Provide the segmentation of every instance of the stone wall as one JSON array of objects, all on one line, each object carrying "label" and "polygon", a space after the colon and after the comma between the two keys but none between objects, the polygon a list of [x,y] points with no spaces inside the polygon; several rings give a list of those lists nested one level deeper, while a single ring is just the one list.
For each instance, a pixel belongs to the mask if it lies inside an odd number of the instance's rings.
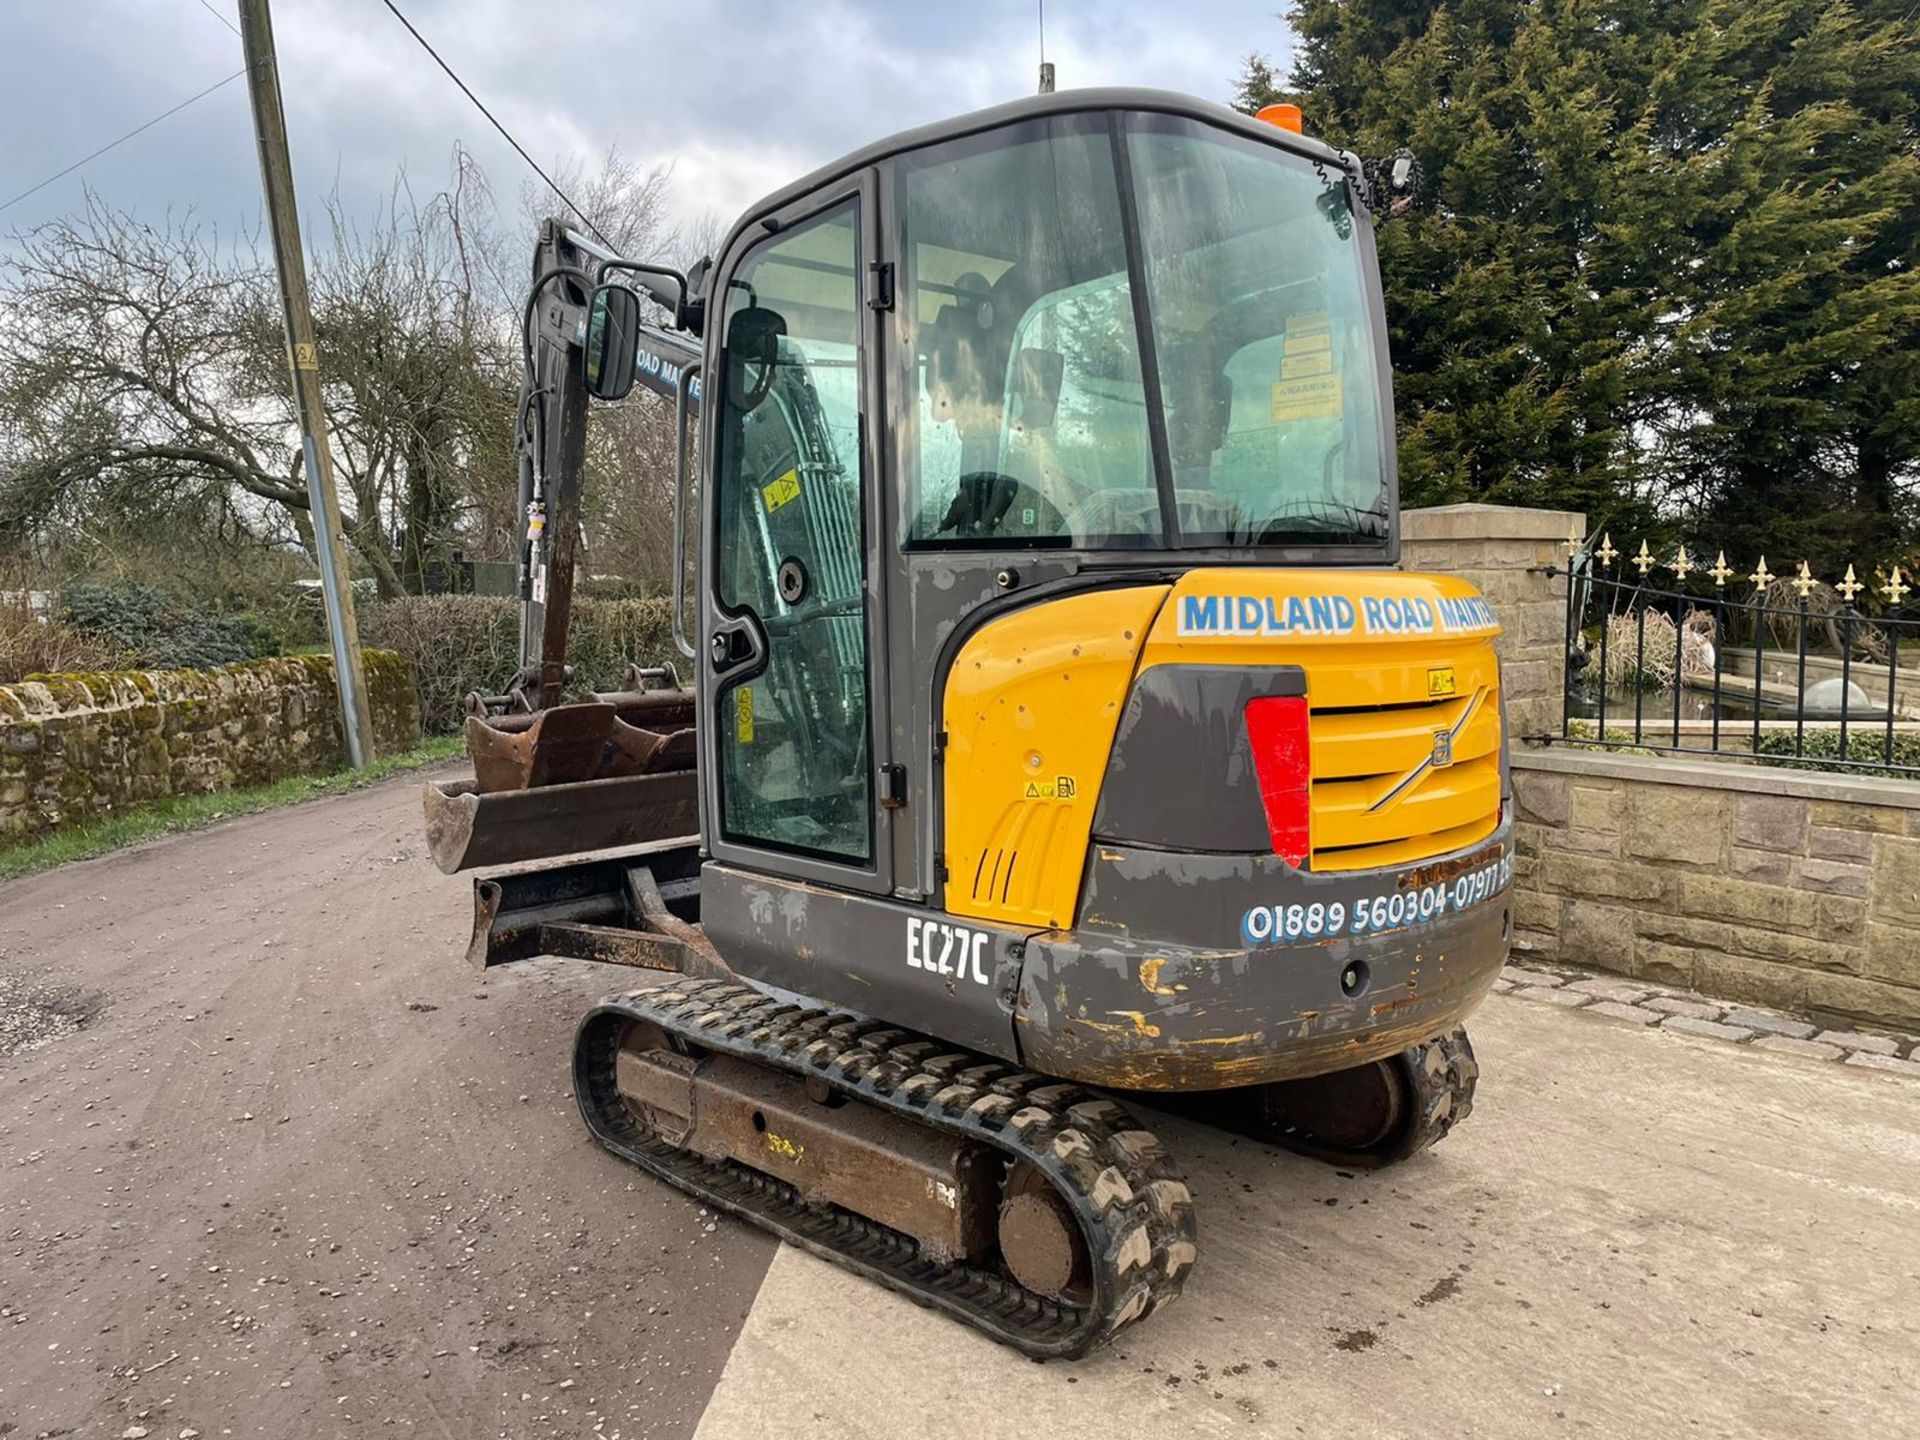
[{"label": "stone wall", "polygon": [[1504,630],[1497,647],[1503,662],[1503,679],[1510,732],[1518,736],[1557,730],[1561,719],[1566,617],[1565,580],[1545,576],[1546,566],[1565,563],[1567,536],[1577,528],[1584,535],[1584,517],[1572,512],[1463,504],[1402,512],[1402,565],[1409,570],[1454,574],[1475,584],[1492,604]]},{"label": "stone wall", "polygon": [[[214,791],[338,769],[345,764],[332,661],[325,656],[297,656],[248,662],[210,671],[120,672],[43,676],[0,688],[0,844],[14,843],[41,833],[106,818],[132,804],[177,795]],[[411,747],[420,737],[419,702],[410,665],[390,651],[364,651],[376,752],[387,755]]]},{"label": "stone wall", "polygon": [[1714,762],[1516,746],[1513,759],[1519,850],[1515,903],[1515,953],[1605,969],[1710,994],[1809,1014],[1837,1024],[1920,1029],[1920,783]]}]

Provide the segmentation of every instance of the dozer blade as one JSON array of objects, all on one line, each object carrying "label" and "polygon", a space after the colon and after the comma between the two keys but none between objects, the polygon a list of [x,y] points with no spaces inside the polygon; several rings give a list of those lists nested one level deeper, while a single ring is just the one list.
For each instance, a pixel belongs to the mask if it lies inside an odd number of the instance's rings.
[{"label": "dozer blade", "polygon": [[437,866],[446,874],[677,839],[697,840],[699,828],[696,772],[685,770],[549,785],[539,788],[481,793],[474,781],[430,782],[424,787],[423,800],[429,849]]}]

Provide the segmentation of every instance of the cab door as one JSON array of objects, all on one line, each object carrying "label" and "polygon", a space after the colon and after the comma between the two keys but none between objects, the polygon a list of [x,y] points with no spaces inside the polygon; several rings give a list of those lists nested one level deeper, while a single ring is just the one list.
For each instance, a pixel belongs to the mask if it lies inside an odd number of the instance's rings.
[{"label": "cab door", "polygon": [[867,257],[872,249],[867,181],[755,225],[759,239],[731,255],[712,295],[719,340],[716,365],[706,385],[709,506],[703,541],[702,767],[713,782],[704,788],[705,834],[715,860],[866,892],[891,886],[890,851],[881,834],[876,737],[885,737],[884,686],[876,672],[882,615],[871,416],[877,413],[874,321],[866,303]]}]

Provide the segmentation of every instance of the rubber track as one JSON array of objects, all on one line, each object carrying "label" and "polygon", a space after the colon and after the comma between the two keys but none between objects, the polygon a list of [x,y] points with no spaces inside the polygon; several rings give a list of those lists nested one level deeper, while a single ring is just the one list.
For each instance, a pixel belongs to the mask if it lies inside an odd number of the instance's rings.
[{"label": "rubber track", "polygon": [[1400,1130],[1369,1150],[1357,1151],[1328,1146],[1305,1131],[1274,1128],[1263,1137],[1276,1145],[1327,1163],[1376,1169],[1410,1158],[1441,1140],[1471,1112],[1479,1067],[1464,1026],[1457,1026],[1451,1031],[1409,1048],[1393,1058],[1409,1085],[1406,1119]]},{"label": "rubber track", "polygon": [[[611,998],[589,1013],[578,1032],[574,1058],[575,1093],[588,1129],[609,1149],[681,1188],[807,1249],[953,1316],[1034,1358],[1081,1357],[1176,1297],[1196,1255],[1191,1193],[1157,1139],[1110,1099],[867,1018],[781,1004],[749,987],[725,981],[677,980]],[[657,1137],[638,1120],[615,1088],[615,1058],[628,1022],[641,1019],[692,1045],[745,1058],[798,1076],[817,1076],[851,1097],[1028,1162],[1049,1180],[1076,1214],[1092,1260],[1092,1300],[1083,1306],[1039,1296],[996,1270],[924,1259],[912,1238],[836,1207],[809,1207],[786,1182],[735,1161],[712,1161]]]}]

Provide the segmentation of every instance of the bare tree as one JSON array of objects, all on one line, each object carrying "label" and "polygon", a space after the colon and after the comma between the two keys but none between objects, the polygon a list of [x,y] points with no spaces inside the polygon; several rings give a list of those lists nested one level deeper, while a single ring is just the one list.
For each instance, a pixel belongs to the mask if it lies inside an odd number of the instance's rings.
[{"label": "bare tree", "polygon": [[[14,253],[0,264],[0,549],[72,545],[78,535],[165,534],[184,549],[214,535],[257,548],[312,544],[274,277],[253,236],[221,237],[188,214],[148,225],[89,194],[82,212],[17,236]],[[377,214],[357,219],[331,198],[323,244],[309,261],[317,337],[347,541],[385,595],[423,589],[429,567],[457,547],[476,557],[510,556],[516,531],[513,430],[532,224],[502,215],[484,174],[463,149],[455,149],[447,187],[419,200],[402,174]],[[598,568],[613,566],[645,584],[664,574],[665,516],[657,479],[671,467],[670,411],[640,398],[595,422],[587,521]],[[682,242],[663,205],[669,174],[609,151],[597,167],[565,166],[556,177],[623,254],[655,259]],[[519,199],[528,213],[560,209],[558,197],[529,188]]]}]

